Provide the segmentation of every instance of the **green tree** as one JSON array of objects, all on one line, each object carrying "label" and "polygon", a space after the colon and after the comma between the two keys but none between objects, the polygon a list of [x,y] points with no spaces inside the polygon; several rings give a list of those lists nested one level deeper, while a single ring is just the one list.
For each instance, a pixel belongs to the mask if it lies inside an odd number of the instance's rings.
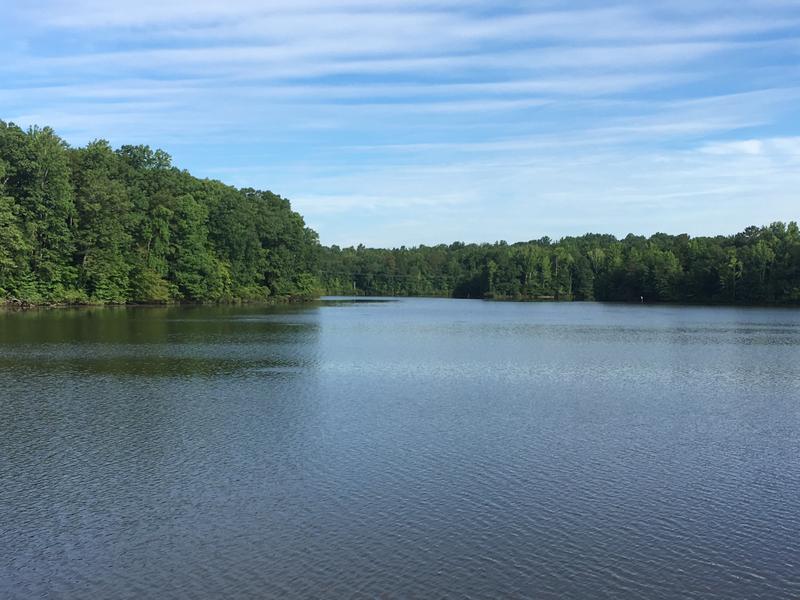
[{"label": "green tree", "polygon": [[735,249],[731,248],[727,252],[727,262],[722,265],[721,273],[723,287],[729,290],[730,295],[729,300],[735,303],[737,299],[736,290],[737,281],[742,278],[743,270],[743,263],[738,257]]},{"label": "green tree", "polygon": [[77,214],[76,243],[76,254],[78,261],[78,281],[92,299],[102,302],[125,302],[128,298],[130,283],[129,278],[132,267],[130,253],[133,239],[131,233],[133,222],[131,211],[133,206],[124,182],[119,178],[119,158],[105,141],[97,141],[73,153],[73,179],[75,190],[75,205]]}]

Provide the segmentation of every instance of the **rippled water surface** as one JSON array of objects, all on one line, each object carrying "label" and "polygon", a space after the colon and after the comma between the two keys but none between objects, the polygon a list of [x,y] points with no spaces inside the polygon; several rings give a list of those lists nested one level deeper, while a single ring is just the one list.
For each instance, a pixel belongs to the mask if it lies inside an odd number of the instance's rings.
[{"label": "rippled water surface", "polygon": [[572,304],[524,304],[412,299],[386,302],[328,302],[297,308],[202,308],[59,310],[0,314],[0,598],[159,598],[694,598],[800,598],[800,311]]}]

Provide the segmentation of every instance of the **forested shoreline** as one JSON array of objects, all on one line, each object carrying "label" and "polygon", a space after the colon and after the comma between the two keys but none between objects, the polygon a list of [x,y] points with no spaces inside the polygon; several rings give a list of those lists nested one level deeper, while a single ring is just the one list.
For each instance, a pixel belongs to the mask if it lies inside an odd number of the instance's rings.
[{"label": "forested shoreline", "polygon": [[392,249],[348,248],[331,247],[322,249],[320,278],[328,293],[385,296],[440,296],[466,298],[529,300],[592,300],[605,301],[767,305],[800,305],[800,231],[796,222],[749,228],[737,235],[710,237],[658,234],[648,237],[629,235],[621,240],[609,235],[590,234],[553,241],[547,238],[521,243],[455,244]]},{"label": "forested shoreline", "polygon": [[128,145],[115,150],[105,141],[95,141],[82,148],[71,148],[48,127],[25,130],[0,120],[0,298],[9,302],[39,304],[82,304],[267,301],[313,298],[320,292],[316,276],[319,245],[317,234],[306,226],[301,216],[292,210],[288,201],[270,192],[234,188],[216,181],[200,179],[172,166],[170,156],[163,151]]},{"label": "forested shoreline", "polygon": [[213,180],[201,179],[172,166],[169,154],[143,145],[114,148],[102,140],[72,149],[48,127],[27,129],[0,120],[0,301],[24,304],[104,304],[310,300],[324,293],[335,295],[418,296],[529,300],[578,300],[787,305],[800,305],[800,233],[796,222],[749,228],[736,235],[692,238],[687,235],[628,236],[623,239],[598,234],[514,243],[436,245],[393,249],[324,247],[287,200],[266,190],[238,189]]}]

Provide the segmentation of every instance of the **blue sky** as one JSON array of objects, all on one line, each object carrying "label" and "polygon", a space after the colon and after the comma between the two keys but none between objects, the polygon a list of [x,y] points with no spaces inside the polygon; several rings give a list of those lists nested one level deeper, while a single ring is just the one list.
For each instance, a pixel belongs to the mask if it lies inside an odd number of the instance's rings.
[{"label": "blue sky", "polygon": [[536,1],[500,2],[480,0],[295,0],[283,3],[260,0],[8,1],[0,27],[0,118],[23,125],[50,125],[74,146],[101,137],[115,144],[144,143],[167,150],[179,167],[236,185],[270,189],[289,198],[325,243],[389,246],[455,241],[515,241],[586,233],[732,233],[748,225],[800,217],[800,0]]}]

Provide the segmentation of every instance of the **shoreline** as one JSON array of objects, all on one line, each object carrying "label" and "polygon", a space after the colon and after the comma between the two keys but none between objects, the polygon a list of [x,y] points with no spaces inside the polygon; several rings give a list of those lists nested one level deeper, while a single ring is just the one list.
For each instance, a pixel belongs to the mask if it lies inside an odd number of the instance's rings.
[{"label": "shoreline", "polygon": [[318,301],[319,297],[311,298],[277,297],[272,299],[254,300],[237,300],[213,302],[180,301],[166,302],[127,302],[123,303],[103,302],[41,302],[37,303],[19,299],[6,299],[0,300],[0,310],[11,311],[20,311],[54,309],[99,308],[159,308],[182,307],[223,306],[283,306],[287,305],[311,303]]},{"label": "shoreline", "polygon": [[755,304],[716,302],[639,302],[619,300],[578,300],[547,298],[461,298],[440,295],[422,296],[354,295],[323,294],[313,298],[281,298],[258,300],[242,300],[219,302],[200,302],[184,301],[161,303],[156,302],[126,303],[94,303],[90,302],[70,303],[63,302],[43,303],[35,303],[17,299],[0,300],[0,312],[21,312],[39,310],[96,308],[121,309],[152,308],[264,306],[286,306],[318,303],[324,298],[346,298],[425,299],[464,300],[506,303],[553,304],[605,304],[630,306],[675,307],[738,308],[761,308],[799,310],[800,304],[781,304],[777,303]]}]

